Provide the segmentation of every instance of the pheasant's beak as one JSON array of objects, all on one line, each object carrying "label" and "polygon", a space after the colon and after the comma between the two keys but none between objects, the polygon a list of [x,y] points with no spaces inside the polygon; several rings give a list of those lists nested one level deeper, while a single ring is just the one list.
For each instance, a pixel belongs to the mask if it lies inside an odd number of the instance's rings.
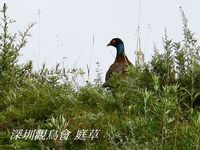
[{"label": "pheasant's beak", "polygon": [[112,46],[112,44],[110,43],[108,43],[107,46]]}]

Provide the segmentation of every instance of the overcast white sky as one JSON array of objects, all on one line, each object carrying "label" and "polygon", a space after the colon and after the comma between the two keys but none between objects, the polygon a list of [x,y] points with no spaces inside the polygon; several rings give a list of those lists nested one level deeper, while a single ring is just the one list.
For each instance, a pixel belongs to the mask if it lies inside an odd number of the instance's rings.
[{"label": "overcast white sky", "polygon": [[[41,65],[44,61],[49,67],[55,66],[56,63],[62,63],[65,56],[66,58],[66,66],[70,68],[73,67],[80,67],[86,70],[86,65],[91,63],[91,73],[94,78],[95,74],[95,62],[100,62],[104,74],[114,60],[116,53],[115,49],[111,47],[106,47],[107,44],[112,38],[117,37],[121,38],[125,42],[126,53],[128,57],[133,63],[135,62],[136,36],[136,31],[138,24],[138,18],[139,0],[0,0],[0,6],[2,7],[4,2],[6,2],[8,6],[8,13],[11,18],[17,21],[10,30],[14,31],[23,30],[27,24],[36,21],[37,23],[32,30],[32,36],[29,40],[27,47],[22,50],[21,62],[32,59],[36,69],[41,67]],[[200,34],[200,23],[199,19],[200,9],[199,10],[200,2],[197,0],[142,0],[141,15],[141,28],[142,48],[145,52],[146,61],[150,59],[153,52],[153,43],[155,42],[158,48],[162,50],[162,37],[167,26],[168,34],[169,36],[176,40],[182,40],[182,23],[179,8],[181,5],[189,21],[190,28],[196,33],[196,36],[199,40]],[[41,9],[40,20],[40,50],[39,47],[39,19],[38,10]],[[94,49],[92,44],[94,34]],[[149,23],[151,27],[149,30]]]}]

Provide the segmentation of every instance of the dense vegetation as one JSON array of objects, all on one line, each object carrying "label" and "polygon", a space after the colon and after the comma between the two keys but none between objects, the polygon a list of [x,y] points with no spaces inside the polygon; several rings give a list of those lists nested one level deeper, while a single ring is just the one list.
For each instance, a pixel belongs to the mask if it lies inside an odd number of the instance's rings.
[{"label": "dense vegetation", "polygon": [[[199,48],[192,32],[188,27],[188,23],[183,11],[181,10],[183,21],[183,32],[184,38],[181,42],[176,42],[168,38],[167,31],[163,39],[164,47],[164,53],[160,54],[155,47],[155,53],[151,61],[145,64],[143,68],[135,67],[129,68],[127,77],[123,80],[119,80],[117,75],[114,80],[114,88],[107,90],[102,88],[102,81],[101,70],[97,67],[97,76],[94,83],[87,82],[85,86],[79,86],[76,80],[77,76],[81,76],[84,72],[78,69],[60,68],[59,64],[54,69],[50,70],[44,66],[38,71],[34,71],[31,61],[21,65],[17,63],[20,51],[26,44],[32,24],[23,32],[14,35],[9,32],[9,26],[13,23],[6,15],[7,8],[5,4],[2,10],[2,19],[0,35],[0,149],[26,149],[41,150],[52,149],[59,150],[63,149],[72,150],[79,150],[81,149],[94,150],[150,149],[182,149],[180,150],[200,149],[200,113],[198,108],[200,103],[200,61]],[[57,130],[59,133],[66,129],[72,132],[67,140],[55,140],[51,139],[45,140],[40,140],[20,139],[16,140],[11,138],[14,129],[33,130],[38,129]],[[88,130],[87,139],[75,140],[77,131],[83,129]],[[99,135],[93,139],[89,138],[89,133],[93,129],[99,129]]]}]

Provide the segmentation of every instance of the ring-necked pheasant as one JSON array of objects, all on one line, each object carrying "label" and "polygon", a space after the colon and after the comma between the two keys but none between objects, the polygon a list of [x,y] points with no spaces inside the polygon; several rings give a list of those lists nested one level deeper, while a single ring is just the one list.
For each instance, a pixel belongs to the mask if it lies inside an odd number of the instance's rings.
[{"label": "ring-necked pheasant", "polygon": [[104,82],[103,87],[110,87],[109,81],[112,77],[113,73],[114,75],[115,73],[121,75],[119,76],[124,76],[126,72],[126,68],[130,65],[132,65],[132,63],[130,62],[125,54],[125,50],[123,41],[122,40],[118,38],[115,38],[111,40],[110,43],[107,44],[107,46],[114,46],[116,48],[117,52],[115,60],[113,64],[111,65],[106,74],[105,80],[105,84]]}]

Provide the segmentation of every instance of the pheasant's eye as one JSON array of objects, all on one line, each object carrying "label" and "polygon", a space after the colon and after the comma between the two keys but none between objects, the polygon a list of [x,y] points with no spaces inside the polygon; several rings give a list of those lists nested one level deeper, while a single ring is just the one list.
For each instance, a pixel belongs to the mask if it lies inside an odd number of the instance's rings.
[{"label": "pheasant's eye", "polygon": [[115,45],[116,44],[116,40],[112,40],[112,44]]}]

